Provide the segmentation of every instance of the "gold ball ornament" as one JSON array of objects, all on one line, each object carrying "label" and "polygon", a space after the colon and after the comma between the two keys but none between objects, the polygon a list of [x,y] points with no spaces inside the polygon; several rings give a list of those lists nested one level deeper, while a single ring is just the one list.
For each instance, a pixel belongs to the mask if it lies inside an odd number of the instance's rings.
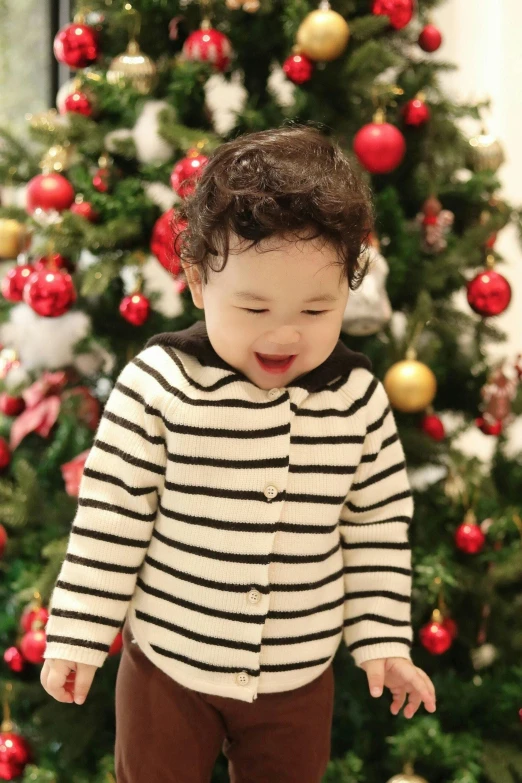
[{"label": "gold ball ornament", "polygon": [[425,778],[415,774],[400,773],[400,774],[395,775],[386,783],[428,783]]},{"label": "gold ball ornament", "polygon": [[435,375],[428,366],[412,358],[408,358],[393,365],[386,374],[383,383],[392,407],[403,412],[409,413],[422,411],[432,402],[436,394],[437,386]]},{"label": "gold ball ornament", "polygon": [[329,2],[321,2],[319,9],[308,14],[303,21],[297,31],[296,41],[299,53],[304,54],[312,60],[317,61],[332,61],[339,57],[344,51],[347,45],[350,34],[347,22],[341,15],[330,8]]},{"label": "gold ball ornament", "polygon": [[16,259],[19,253],[27,249],[30,243],[31,232],[27,226],[14,219],[0,219],[0,259]]},{"label": "gold ball ornament", "polygon": [[50,147],[40,161],[39,165],[42,170],[47,173],[55,172],[60,173],[68,169],[71,164],[74,153],[72,145],[68,142],[63,145],[54,145]]},{"label": "gold ball ornament", "polygon": [[114,58],[111,62],[106,76],[109,83],[118,86],[123,86],[128,82],[141,94],[146,95],[151,93],[157,82],[157,68],[153,60],[146,55],[141,51],[138,43],[135,39],[131,39],[124,53]]},{"label": "gold ball ornament", "polygon": [[490,170],[496,172],[505,161],[505,154],[502,146],[497,138],[489,133],[483,128],[480,134],[469,139],[469,164],[473,171],[478,172]]}]

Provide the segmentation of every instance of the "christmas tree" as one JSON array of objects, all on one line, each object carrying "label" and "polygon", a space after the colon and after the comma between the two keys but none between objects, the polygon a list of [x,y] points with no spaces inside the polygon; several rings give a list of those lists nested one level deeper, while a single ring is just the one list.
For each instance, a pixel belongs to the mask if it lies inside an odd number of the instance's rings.
[{"label": "christmas tree", "polygon": [[[49,600],[65,554],[83,466],[106,400],[120,371],[155,333],[181,330],[204,316],[193,305],[178,254],[183,225],[177,211],[192,193],[213,149],[239,134],[294,123],[316,124],[358,162],[373,189],[377,219],[369,274],[349,299],[340,339],[369,357],[390,398],[412,476],[416,514],[409,533],[413,552],[413,661],[431,676],[437,691],[437,712],[428,715],[421,707],[412,721],[390,714],[388,697],[373,700],[346,647],[340,645],[335,661],[336,693],[328,783],[380,783],[385,780],[439,783],[516,783],[522,779],[522,518],[522,453],[510,436],[513,419],[522,412],[521,357],[507,356],[501,364],[488,359],[488,344],[506,339],[494,320],[510,303],[509,269],[494,245],[497,233],[522,212],[502,199],[497,172],[503,161],[502,147],[483,123],[486,106],[451,102],[441,87],[441,74],[453,66],[436,55],[443,38],[429,16],[437,0],[344,0],[315,3],[308,0],[231,0],[210,2],[150,0],[92,0],[55,36],[54,55],[72,70],[52,109],[29,118],[27,140],[5,127],[0,130],[0,256],[3,260],[0,306],[0,505],[0,640],[3,656],[0,684],[4,712],[0,740],[0,779],[42,783],[107,783],[114,780],[114,686],[122,640],[119,632],[82,708],[53,701],[39,683]],[[496,445],[491,463],[465,456],[456,446],[457,438],[472,427]],[[217,84],[242,91],[243,99],[225,128],[211,99]],[[477,120],[477,135],[470,139],[458,128],[461,117]],[[228,781],[225,758],[219,757],[212,780]],[[457,309],[453,295],[466,288],[468,310]]]}]

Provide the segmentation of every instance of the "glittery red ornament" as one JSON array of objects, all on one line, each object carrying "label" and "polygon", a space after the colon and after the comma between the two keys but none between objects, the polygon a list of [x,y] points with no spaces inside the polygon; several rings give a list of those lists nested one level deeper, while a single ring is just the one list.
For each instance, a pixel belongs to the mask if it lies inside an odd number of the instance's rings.
[{"label": "glittery red ornament", "polygon": [[10,464],[11,460],[11,451],[8,442],[2,437],[0,437],[0,471],[4,470]]},{"label": "glittery red ornament", "polygon": [[20,777],[23,773],[25,766],[34,760],[30,746],[26,739],[17,733],[10,731],[0,731],[0,780],[5,780],[10,781]]},{"label": "glittery red ornament", "polygon": [[421,429],[431,438],[436,441],[442,441],[445,437],[445,431],[444,426],[440,418],[433,414],[425,415],[421,423]]},{"label": "glittery red ornament", "polygon": [[471,308],[477,313],[482,316],[487,317],[498,315],[506,310],[511,300],[512,293],[510,284],[503,276],[492,269],[489,269],[480,273],[467,283],[467,298]]},{"label": "glittery red ornament", "polygon": [[419,46],[425,51],[430,53],[436,51],[440,46],[442,42],[442,36],[438,28],[431,24],[428,24],[422,29],[418,39]]},{"label": "glittery red ornament", "polygon": [[491,424],[485,421],[484,417],[479,417],[475,419],[476,426],[485,434],[494,436],[498,436],[502,432],[503,424],[501,420],[494,422],[496,423]]},{"label": "glittery red ornament", "polygon": [[2,280],[1,287],[2,294],[5,299],[13,302],[22,301],[23,297],[23,290],[30,276],[34,270],[33,266],[29,264],[18,264],[10,269],[6,274]]},{"label": "glittery red ornament", "polygon": [[24,398],[20,396],[11,396],[6,392],[2,392],[0,395],[0,411],[8,416],[16,416],[23,411],[26,405]]},{"label": "glittery red ornament", "polygon": [[402,111],[405,123],[409,125],[418,127],[426,123],[430,118],[430,110],[424,101],[421,98],[417,97],[408,101],[404,106]]},{"label": "glittery red ornament", "polygon": [[413,0],[375,0],[372,9],[372,13],[376,15],[385,15],[389,17],[391,26],[398,30],[404,28],[411,20],[413,16],[414,6]]},{"label": "glittery red ornament", "polygon": [[29,181],[26,192],[26,210],[30,215],[38,208],[46,211],[53,210],[60,212],[70,207],[74,200],[75,194],[73,187],[69,181],[63,176],[57,173],[38,174]]},{"label": "glittery red ornament", "polygon": [[188,152],[187,156],[176,163],[170,177],[171,186],[176,193],[182,198],[189,196],[194,192],[197,180],[201,175],[204,167],[208,161],[208,157],[193,149]]},{"label": "glittery red ornament", "polygon": [[34,622],[42,622],[45,628],[49,617],[48,609],[43,606],[37,607],[31,602],[24,610],[20,618],[20,629],[26,632],[30,631]]},{"label": "glittery red ornament", "polygon": [[223,33],[211,27],[207,19],[202,24],[201,29],[195,31],[188,36],[182,48],[182,54],[185,59],[190,61],[207,62],[214,66],[218,71],[225,71],[229,65],[233,52],[231,43],[228,37]]},{"label": "glittery red ornament", "polygon": [[313,62],[305,54],[292,54],[285,60],[282,68],[286,76],[294,83],[299,85],[309,81],[312,75],[314,67]]},{"label": "glittery red ornament", "polygon": [[0,557],[3,557],[4,553],[7,544],[8,536],[7,538],[7,533],[3,525],[0,522]]},{"label": "glittery red ornament", "polygon": [[470,513],[459,527],[455,530],[455,543],[459,549],[468,554],[475,554],[481,551],[485,542],[485,536],[480,527],[474,520],[474,516]]},{"label": "glittery red ornament", "polygon": [[79,202],[75,202],[71,205],[70,210],[72,212],[83,217],[90,222],[94,223],[99,219],[99,215],[90,202],[86,201]]},{"label": "glittery red ornament", "polygon": [[180,268],[180,258],[177,251],[179,234],[187,227],[187,221],[179,219],[175,210],[176,209],[172,208],[159,217],[153,228],[150,249],[165,269],[174,276],[178,275]]},{"label": "glittery red ornament", "polygon": [[431,620],[421,628],[419,632],[419,638],[421,643],[431,654],[438,655],[442,654],[448,650],[452,643],[452,637],[450,631],[442,623]]},{"label": "glittery red ornament", "polygon": [[46,645],[46,634],[44,629],[36,629],[28,632],[23,635],[20,642],[20,650],[25,659],[31,663],[38,664],[44,662],[43,652],[45,651]]},{"label": "glittery red ornament", "polygon": [[58,253],[51,253],[44,256],[40,256],[34,263],[34,270],[37,271],[43,269],[64,269],[70,272],[74,270],[74,266],[70,259],[67,258]]},{"label": "glittery red ornament", "polygon": [[120,630],[116,636],[111,644],[108,653],[109,657],[110,656],[118,654],[121,650],[123,646],[123,638]]},{"label": "glittery red ornament", "polygon": [[[5,650],[3,657],[4,661],[10,669],[12,671],[18,673],[22,672],[25,666],[25,662],[22,655],[16,646],[11,646]],[[2,778],[0,772],[0,780]]]},{"label": "glittery red ornament", "polygon": [[407,149],[404,137],[400,130],[391,124],[384,121],[383,112],[376,112],[372,122],[364,126],[356,133],[353,143],[353,149],[360,163],[372,174],[379,174],[388,173],[395,169],[401,162]]},{"label": "glittery red ornament", "polygon": [[54,54],[58,62],[68,65],[72,69],[84,68],[96,62],[99,55],[99,46],[97,33],[93,28],[87,25],[73,22],[63,27],[57,34],[54,39],[53,48]]},{"label": "glittery red ornament", "polygon": [[93,104],[87,95],[81,91],[74,91],[66,97],[63,103],[64,113],[70,112],[80,114],[87,117],[93,116],[94,112],[94,108]]},{"label": "glittery red ornament", "polygon": [[31,274],[23,293],[24,302],[30,306],[39,315],[47,317],[59,317],[69,310],[71,306],[77,299],[73,281],[69,273],[60,269],[43,268]]},{"label": "glittery red ornament", "polygon": [[120,314],[130,323],[136,326],[142,325],[148,318],[150,310],[150,302],[146,296],[139,292],[124,297],[120,303],[119,310]]}]

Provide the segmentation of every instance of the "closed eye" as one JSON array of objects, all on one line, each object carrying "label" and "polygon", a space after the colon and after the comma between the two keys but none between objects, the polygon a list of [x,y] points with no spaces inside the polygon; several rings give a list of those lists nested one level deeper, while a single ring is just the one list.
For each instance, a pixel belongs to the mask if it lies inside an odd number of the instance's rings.
[{"label": "closed eye", "polygon": [[[306,310],[304,312],[310,315],[315,316],[328,312],[329,311],[323,310],[325,311],[318,311]],[[245,308],[241,308],[243,309],[250,313],[256,314],[260,314],[268,311],[264,310],[257,310]]]}]

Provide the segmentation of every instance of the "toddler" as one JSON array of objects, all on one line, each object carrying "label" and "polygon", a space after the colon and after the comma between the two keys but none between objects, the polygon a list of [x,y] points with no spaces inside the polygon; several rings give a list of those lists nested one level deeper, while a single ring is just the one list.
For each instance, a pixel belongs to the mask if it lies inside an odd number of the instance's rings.
[{"label": "toddler", "polygon": [[181,331],[158,334],[123,369],[108,400],[84,469],[66,556],[51,597],[41,684],[58,701],[81,704],[123,623],[123,649],[116,679],[116,783],[209,783],[220,749],[227,756],[231,783],[319,783],[329,761],[334,689],[332,661],[341,641],[366,674],[372,696],[389,687],[393,697],[391,711],[412,717],[422,702],[429,711],[435,711],[435,691],[429,676],[411,662],[411,551],[407,537],[414,507],[402,449],[387,395],[365,355],[346,348],[339,335],[349,295],[367,272],[364,252],[374,223],[371,194],[338,146],[312,125],[291,125],[241,136],[220,146],[211,156],[194,192],[177,211],[189,224],[177,242],[193,303],[205,316]]}]

